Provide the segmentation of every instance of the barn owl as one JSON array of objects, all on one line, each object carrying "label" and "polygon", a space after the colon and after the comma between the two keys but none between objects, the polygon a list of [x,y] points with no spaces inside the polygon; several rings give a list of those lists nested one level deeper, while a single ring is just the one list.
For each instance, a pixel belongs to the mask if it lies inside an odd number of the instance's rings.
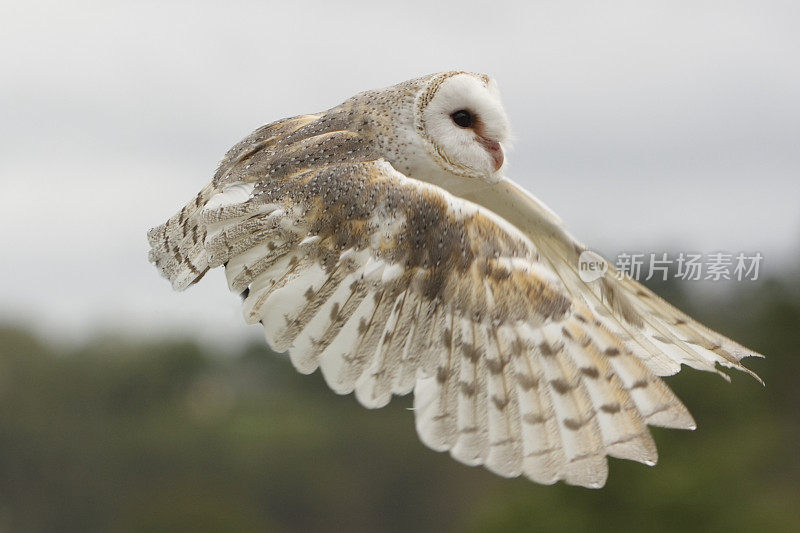
[{"label": "barn owl", "polygon": [[578,273],[578,258],[587,248],[570,235],[556,215],[504,174],[509,127],[496,82],[487,76],[464,72],[445,72],[358,94],[326,112],[292,117],[263,126],[234,146],[225,156],[210,183],[167,222],[149,231],[150,260],[178,291],[198,282],[209,269],[224,266],[230,290],[242,296],[246,323],[262,325],[268,345],[276,352],[287,352],[295,368],[306,375],[320,369],[328,385],[338,394],[352,393],[367,408],[383,407],[393,396],[413,392],[416,429],[423,443],[468,465],[481,465],[504,477],[524,476],[536,482],[602,487],[607,479],[607,456],[655,464],[658,455],[647,425],[693,429],[696,422],[660,377],[678,372],[682,365],[719,373],[718,365],[750,372],[739,363],[744,356],[760,356],[698,323],[610,265],[597,279],[586,281]]}]

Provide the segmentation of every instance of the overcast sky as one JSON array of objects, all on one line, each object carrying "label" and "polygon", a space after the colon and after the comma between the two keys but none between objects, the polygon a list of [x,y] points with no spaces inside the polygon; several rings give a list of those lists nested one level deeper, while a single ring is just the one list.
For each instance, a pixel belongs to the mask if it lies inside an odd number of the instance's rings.
[{"label": "overcast sky", "polygon": [[582,240],[607,253],[623,250],[762,251],[766,273],[790,266],[800,247],[800,1],[633,2],[393,2],[291,2],[7,2],[0,3],[0,158],[2,263],[0,281],[0,319],[32,324],[52,338],[79,339],[91,331],[115,329],[159,335],[182,331],[210,338],[256,338],[260,332],[241,323],[237,298],[228,294],[218,271],[185,293],[175,295],[147,262],[145,230],[164,221],[207,182],[226,149],[261,124],[291,115],[327,109],[357,92],[433,72],[455,68],[490,73],[500,84],[516,138],[508,173],[555,209]]}]

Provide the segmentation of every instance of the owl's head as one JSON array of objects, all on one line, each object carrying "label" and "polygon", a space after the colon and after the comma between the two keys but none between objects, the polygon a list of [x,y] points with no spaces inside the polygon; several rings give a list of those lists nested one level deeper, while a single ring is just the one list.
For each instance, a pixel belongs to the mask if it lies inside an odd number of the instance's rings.
[{"label": "owl's head", "polygon": [[485,75],[462,72],[448,72],[432,76],[416,98],[415,119],[415,129],[422,138],[429,156],[445,171],[460,177],[474,178],[483,181],[494,182],[500,179],[505,161],[504,149],[509,139],[509,123],[501,101],[497,84],[494,80]]}]

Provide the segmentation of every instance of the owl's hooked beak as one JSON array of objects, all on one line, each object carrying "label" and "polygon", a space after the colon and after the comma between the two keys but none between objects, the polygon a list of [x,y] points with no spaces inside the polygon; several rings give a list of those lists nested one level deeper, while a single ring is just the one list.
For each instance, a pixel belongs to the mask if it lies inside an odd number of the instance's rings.
[{"label": "owl's hooked beak", "polygon": [[501,144],[497,141],[488,139],[479,135],[477,137],[478,141],[482,144],[492,158],[494,163],[494,171],[498,171],[503,166],[504,160],[504,153]]}]

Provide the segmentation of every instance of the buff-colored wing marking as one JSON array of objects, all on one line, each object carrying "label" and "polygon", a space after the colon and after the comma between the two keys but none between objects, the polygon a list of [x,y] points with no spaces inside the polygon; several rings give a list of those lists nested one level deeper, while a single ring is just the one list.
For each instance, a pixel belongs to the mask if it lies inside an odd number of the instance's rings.
[{"label": "buff-colored wing marking", "polygon": [[716,364],[746,372],[760,381],[758,377],[739,362],[747,356],[763,357],[697,322],[659,297],[651,291],[626,275],[619,276],[613,265],[609,264],[605,275],[594,281],[584,281],[578,273],[579,255],[588,249],[570,235],[559,218],[538,200],[508,178],[481,191],[464,196],[497,213],[523,231],[539,249],[543,260],[553,269],[572,297],[588,306],[598,321],[624,343],[657,376],[677,374],[682,364],[701,370],[717,372],[727,379],[727,375],[717,369]]},{"label": "buff-colored wing marking", "polygon": [[[509,223],[489,211],[397,172],[387,163],[380,160],[302,169],[268,182],[229,181],[218,185],[214,196],[193,217],[203,229],[202,252],[206,268],[224,265],[230,289],[243,294],[245,320],[263,325],[268,343],[276,351],[287,350],[295,367],[305,374],[320,368],[329,386],[339,394],[354,392],[361,403],[372,408],[385,405],[393,395],[413,391],[417,430],[424,443],[470,465],[481,464],[503,476],[524,475],[540,483],[565,482],[593,487],[605,484],[608,455],[654,464],[658,456],[646,424],[693,429],[692,416],[656,375],[673,371],[678,357],[661,353],[656,336],[663,334],[669,347],[677,344],[665,333],[692,330],[701,336],[709,332],[630,282],[592,288],[580,286],[571,272],[560,230],[540,215],[526,236],[515,228],[518,205],[509,211]],[[169,223],[150,232],[154,261],[177,288],[185,287],[201,269],[181,266],[192,254],[171,254]],[[670,317],[669,327],[652,317]],[[714,368],[707,358],[701,357],[704,369]],[[504,190],[494,193],[502,200],[510,193]],[[508,202],[493,206],[502,213]]]}]

